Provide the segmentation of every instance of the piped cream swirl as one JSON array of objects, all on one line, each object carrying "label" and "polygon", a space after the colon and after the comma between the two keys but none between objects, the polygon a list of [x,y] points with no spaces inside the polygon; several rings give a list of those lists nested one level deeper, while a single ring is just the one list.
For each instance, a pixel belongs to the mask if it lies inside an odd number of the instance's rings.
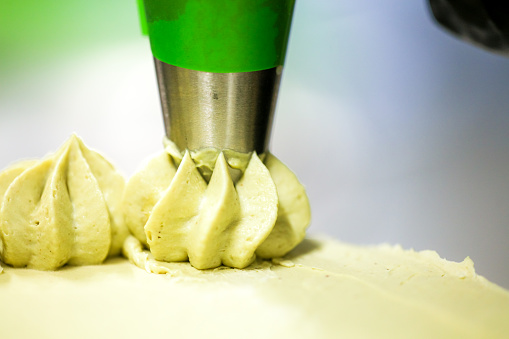
[{"label": "piped cream swirl", "polygon": [[2,261],[16,267],[27,267],[42,270],[53,270],[67,263],[75,265],[99,264],[108,257],[120,254],[124,240],[128,234],[121,215],[120,203],[125,183],[124,179],[106,159],[96,152],[88,149],[78,137],[73,135],[58,151],[39,161],[25,161],[14,165],[0,173],[0,235],[2,247],[0,253]]},{"label": "piped cream swirl", "polygon": [[271,153],[266,154],[263,163],[255,152],[251,156],[240,179],[235,184],[230,175],[231,169],[223,153],[218,152],[208,184],[190,153],[186,151],[182,158],[175,154],[174,146],[149,160],[143,168],[130,178],[124,192],[123,205],[126,224],[134,236],[149,249],[156,260],[171,262],[188,260],[195,268],[202,269],[214,268],[222,264],[230,267],[243,268],[252,263],[257,255],[264,258],[282,257],[301,242],[310,221],[310,207],[304,188],[293,173]]}]

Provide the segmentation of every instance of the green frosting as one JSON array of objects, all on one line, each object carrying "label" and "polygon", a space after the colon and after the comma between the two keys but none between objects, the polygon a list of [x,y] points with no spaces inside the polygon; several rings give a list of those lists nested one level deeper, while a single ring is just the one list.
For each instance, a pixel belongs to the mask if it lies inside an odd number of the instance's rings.
[{"label": "green frosting", "polygon": [[[153,258],[158,261],[167,262],[189,261],[196,269],[207,269],[224,265],[237,268],[245,268],[253,262],[256,256],[267,258],[282,257],[303,240],[310,218],[309,202],[304,188],[290,170],[272,154],[267,153],[262,161],[255,152],[246,161],[245,168],[239,180],[235,182],[230,175],[230,165],[222,151],[215,156],[209,149],[193,154],[187,151],[183,154],[167,141],[166,150],[148,161],[139,171],[130,178],[126,186],[122,203],[126,225],[136,238],[124,244],[124,253],[138,265],[145,266],[142,262],[134,258],[132,251],[139,247],[136,240],[149,249]],[[205,180],[198,167],[204,160],[214,162],[209,182]]]},{"label": "green frosting", "polygon": [[39,161],[26,161],[15,164],[0,173],[0,260],[15,267],[26,267],[41,270],[54,270],[65,264],[78,265],[101,264],[108,256],[120,255],[121,247],[129,232],[124,224],[120,208],[120,202],[124,188],[124,178],[107,160],[98,153],[90,149],[74,134],[58,151]]}]

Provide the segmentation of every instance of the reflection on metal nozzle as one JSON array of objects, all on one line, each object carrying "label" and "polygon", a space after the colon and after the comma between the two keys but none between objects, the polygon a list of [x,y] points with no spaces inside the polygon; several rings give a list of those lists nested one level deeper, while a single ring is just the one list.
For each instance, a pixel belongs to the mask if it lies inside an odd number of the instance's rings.
[{"label": "reflection on metal nozzle", "polygon": [[228,149],[244,153],[256,152],[261,154],[267,150],[281,76],[282,67],[278,67],[260,71],[236,73],[214,73],[191,70],[170,65],[154,58],[167,137],[181,149],[197,150],[212,147],[222,150]]}]

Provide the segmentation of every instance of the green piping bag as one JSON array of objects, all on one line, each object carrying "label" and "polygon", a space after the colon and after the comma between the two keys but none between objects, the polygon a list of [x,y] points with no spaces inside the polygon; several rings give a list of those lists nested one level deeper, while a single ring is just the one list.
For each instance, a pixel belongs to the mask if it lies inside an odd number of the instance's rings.
[{"label": "green piping bag", "polygon": [[292,16],[295,0],[138,0],[142,30],[149,35],[152,52],[155,58],[170,65],[193,70],[218,73],[248,72],[268,69],[283,65],[285,57]]}]

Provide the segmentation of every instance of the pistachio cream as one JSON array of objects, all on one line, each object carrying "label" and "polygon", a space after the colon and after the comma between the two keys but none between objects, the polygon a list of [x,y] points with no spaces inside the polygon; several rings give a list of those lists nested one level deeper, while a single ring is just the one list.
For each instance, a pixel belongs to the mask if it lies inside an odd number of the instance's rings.
[{"label": "pistachio cream", "polygon": [[2,261],[15,267],[25,267],[43,270],[53,270],[66,264],[77,265],[99,264],[109,256],[118,255],[128,232],[123,222],[120,207],[121,198],[125,184],[124,179],[107,160],[98,153],[87,148],[77,136],[73,135],[58,151],[39,161],[26,161],[15,164],[0,173],[0,231],[1,249],[0,254]]},{"label": "pistachio cream", "polygon": [[[208,181],[189,152],[173,156],[169,150],[154,157],[130,179],[123,196],[124,180],[103,157],[86,147],[78,137],[72,136],[57,152],[39,161],[20,162],[0,173],[0,228],[2,261],[0,279],[0,336],[4,339],[27,337],[54,338],[166,337],[170,334],[175,337],[314,338],[506,338],[509,331],[509,292],[477,275],[469,257],[459,264],[442,259],[433,251],[417,252],[387,245],[369,247],[353,246],[326,238],[302,239],[309,220],[309,206],[304,190],[291,171],[270,153],[263,160],[254,153],[247,161],[238,180],[231,180],[228,156],[220,152],[201,158],[214,159]],[[12,268],[25,266],[42,270],[51,270],[68,263],[74,265],[101,263],[108,255],[118,254],[121,249],[132,264],[122,258],[113,258],[100,265],[73,267],[69,265],[55,272]],[[128,236],[120,211],[121,199],[123,212],[132,234]]]},{"label": "pistachio cream", "polygon": [[[256,256],[263,258],[282,257],[303,240],[310,218],[310,207],[304,188],[290,170],[272,154],[267,153],[262,161],[255,152],[249,157],[238,157],[208,150],[192,154],[187,151],[182,155],[172,143],[168,143],[166,150],[148,161],[145,166],[129,179],[122,199],[126,225],[137,239],[149,249],[155,260],[167,262],[189,261],[194,268],[207,269],[224,265],[237,268],[244,268],[253,262]],[[232,167],[242,172],[238,181],[231,180]]]},{"label": "pistachio cream", "polygon": [[245,269],[235,269],[222,266],[211,270],[197,270],[187,262],[157,262],[148,250],[142,248],[139,241],[133,237],[125,241],[145,269],[167,274],[148,274],[120,257],[108,260],[102,265],[74,267],[67,266],[56,272],[45,272],[7,268],[0,278],[0,338],[149,338],[257,338],[448,338],[506,338],[509,331],[509,292],[477,275],[470,258],[458,263],[443,260],[433,251],[417,252],[387,245],[368,247],[351,245],[325,238],[307,238],[282,259],[269,261],[258,259]]}]

